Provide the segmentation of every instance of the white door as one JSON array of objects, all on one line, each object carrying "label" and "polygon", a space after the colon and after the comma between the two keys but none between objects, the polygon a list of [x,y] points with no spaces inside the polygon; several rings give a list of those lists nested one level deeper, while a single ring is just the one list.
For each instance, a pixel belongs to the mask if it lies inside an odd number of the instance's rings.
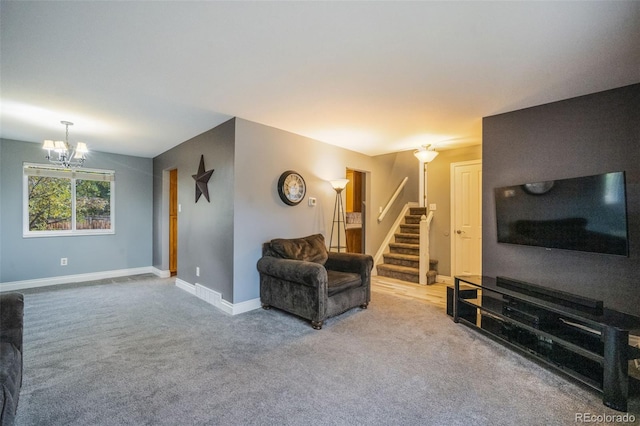
[{"label": "white door", "polygon": [[471,161],[451,164],[452,200],[451,210],[452,214],[451,222],[452,226],[452,275],[481,275],[482,259],[482,207],[481,203],[482,197],[482,165],[481,160]]}]

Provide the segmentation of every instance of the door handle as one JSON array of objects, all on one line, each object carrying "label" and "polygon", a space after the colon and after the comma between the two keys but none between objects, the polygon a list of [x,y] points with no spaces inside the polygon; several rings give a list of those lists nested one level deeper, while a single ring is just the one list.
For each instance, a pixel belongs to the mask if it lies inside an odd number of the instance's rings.
[{"label": "door handle", "polygon": [[464,231],[460,230],[456,230],[456,233],[460,235],[460,234],[464,233]]}]

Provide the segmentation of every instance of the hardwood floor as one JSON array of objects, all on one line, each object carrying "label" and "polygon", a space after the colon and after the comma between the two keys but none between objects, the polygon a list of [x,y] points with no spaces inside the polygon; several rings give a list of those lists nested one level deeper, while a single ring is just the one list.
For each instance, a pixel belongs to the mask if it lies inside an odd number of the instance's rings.
[{"label": "hardwood floor", "polygon": [[446,309],[446,283],[437,283],[429,285],[422,285],[386,277],[376,276],[372,276],[371,281],[371,291],[389,294],[396,296],[419,301],[440,307],[444,310]]}]

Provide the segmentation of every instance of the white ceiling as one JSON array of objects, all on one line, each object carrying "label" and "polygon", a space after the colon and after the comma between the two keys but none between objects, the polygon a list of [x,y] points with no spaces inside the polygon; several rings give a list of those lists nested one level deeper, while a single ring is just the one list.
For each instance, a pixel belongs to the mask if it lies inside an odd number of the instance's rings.
[{"label": "white ceiling", "polygon": [[1,1],[1,137],[20,140],[65,139],[61,119],[76,122],[70,130],[70,141],[84,140],[92,150],[151,157],[236,116],[372,155],[405,150],[434,142],[438,149],[481,143],[481,117],[640,82],[640,2],[390,2],[56,2]]}]

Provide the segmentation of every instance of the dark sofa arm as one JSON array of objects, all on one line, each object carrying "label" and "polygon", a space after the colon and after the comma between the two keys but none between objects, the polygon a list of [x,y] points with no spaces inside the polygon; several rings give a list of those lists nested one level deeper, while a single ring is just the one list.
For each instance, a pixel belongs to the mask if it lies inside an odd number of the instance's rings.
[{"label": "dark sofa arm", "polygon": [[23,342],[23,322],[24,302],[23,295],[19,293],[5,293],[0,295],[0,342],[5,342],[12,343],[21,353]]},{"label": "dark sofa arm", "polygon": [[328,259],[324,266],[328,269],[336,271],[356,273],[362,275],[363,282],[369,278],[373,267],[373,259],[370,255],[351,253],[344,253],[328,252]]},{"label": "dark sofa arm", "polygon": [[325,266],[316,263],[289,259],[284,259],[268,256],[263,256],[257,263],[258,272],[280,279],[299,283],[311,287],[319,287],[322,283],[326,289],[327,277]]}]

